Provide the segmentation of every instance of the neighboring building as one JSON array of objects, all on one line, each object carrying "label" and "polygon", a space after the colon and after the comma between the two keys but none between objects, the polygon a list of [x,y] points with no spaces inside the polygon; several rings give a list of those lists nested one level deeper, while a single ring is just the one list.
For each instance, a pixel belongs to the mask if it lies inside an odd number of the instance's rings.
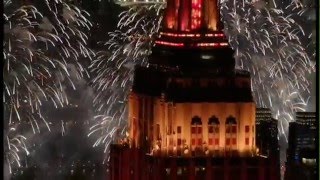
[{"label": "neighboring building", "polygon": [[316,130],[317,126],[316,117],[316,113],[314,112],[296,112],[296,120],[295,122],[302,125],[307,125],[312,131]]},{"label": "neighboring building", "polygon": [[296,121],[294,122],[289,123],[289,138],[287,154],[287,160],[288,162],[293,161],[298,162],[302,159],[299,155],[300,153],[300,149],[315,149],[316,145],[317,128],[316,123],[316,113],[314,112],[297,112],[296,115]]},{"label": "neighboring building", "polygon": [[278,122],[276,119],[272,118],[272,114],[270,109],[266,108],[257,108],[256,113],[256,145],[259,150],[259,154],[263,155],[264,156],[272,156],[278,158],[280,158],[280,150],[278,142]]},{"label": "neighboring building", "polygon": [[232,50],[223,32],[217,0],[168,0],[163,22],[163,27],[152,51],[148,67],[136,66],[133,86],[129,96],[129,136],[118,143],[110,146],[110,180],[145,179],[172,179],[219,179],[230,180],[234,179],[247,180],[280,180],[280,174],[279,169],[275,164],[279,163],[279,159],[271,157],[262,157],[257,153],[256,140],[256,108],[251,91],[250,74],[246,71],[234,70],[235,62]]},{"label": "neighboring building", "polygon": [[285,177],[286,180],[296,180],[300,179],[309,180],[316,180],[317,164],[316,160],[318,155],[317,154],[317,149],[316,145],[317,139],[317,132],[318,134],[316,123],[316,112],[296,112],[296,121],[289,124],[289,143],[287,153],[287,157]]}]

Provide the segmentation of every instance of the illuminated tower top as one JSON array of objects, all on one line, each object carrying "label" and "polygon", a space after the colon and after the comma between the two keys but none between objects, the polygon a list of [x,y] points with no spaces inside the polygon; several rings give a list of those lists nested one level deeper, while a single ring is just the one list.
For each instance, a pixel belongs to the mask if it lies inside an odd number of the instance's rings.
[{"label": "illuminated tower top", "polygon": [[168,0],[161,32],[155,42],[155,47],[153,48],[151,57],[149,61],[150,65],[159,65],[162,67],[179,67],[179,69],[192,69],[199,68],[217,72],[230,72],[234,70],[235,63],[233,56],[233,51],[230,46],[226,37],[222,30],[223,26],[220,20],[219,0]]},{"label": "illuminated tower top", "polygon": [[220,14],[218,8],[218,4],[217,0],[167,0],[167,6],[164,23],[164,29],[182,32],[199,32],[200,30],[217,31],[221,31],[222,29],[220,21]]}]

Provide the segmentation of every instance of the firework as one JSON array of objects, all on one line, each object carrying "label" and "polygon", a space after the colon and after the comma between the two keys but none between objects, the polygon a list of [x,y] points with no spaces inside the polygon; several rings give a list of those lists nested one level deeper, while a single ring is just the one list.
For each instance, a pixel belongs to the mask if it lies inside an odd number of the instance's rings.
[{"label": "firework", "polygon": [[150,55],[154,37],[159,30],[162,19],[161,12],[165,4],[152,3],[147,4],[140,4],[130,6],[129,10],[122,12],[119,16],[118,30],[109,33],[109,40],[104,44],[108,50],[97,52],[97,59],[93,60],[90,68],[94,77],[92,81],[92,84],[97,93],[94,99],[94,104],[97,116],[94,117],[94,123],[90,129],[88,136],[96,135],[97,139],[94,145],[105,144],[105,151],[108,151],[108,146],[116,136],[125,134],[127,111],[126,103],[130,88],[132,84],[133,78],[134,65],[138,64],[146,65],[148,55]]},{"label": "firework", "polygon": [[297,111],[305,111],[310,97],[310,89],[311,85],[307,77],[310,73],[314,71],[314,65],[301,42],[300,37],[306,36],[304,30],[297,22],[303,10],[301,5],[293,3],[288,5],[282,10],[275,0],[271,7],[264,4],[264,1],[248,2],[239,3],[233,0],[224,0],[221,5],[221,9],[224,21],[225,31],[229,39],[230,44],[236,52],[235,56],[237,68],[248,70],[252,76],[252,81],[253,93],[258,107],[269,107],[272,111],[275,118],[279,120],[279,132],[286,137],[289,122],[294,120],[294,113]]},{"label": "firework", "polygon": [[23,151],[28,152],[26,148],[26,138],[21,130],[26,128],[11,127],[27,124],[31,127],[24,131],[31,130],[34,134],[39,133],[43,123],[50,132],[50,124],[42,115],[40,108],[46,100],[53,103],[56,108],[68,103],[67,95],[65,95],[63,83],[66,82],[75,88],[68,70],[71,63],[77,67],[76,77],[81,77],[87,74],[86,70],[82,66],[78,59],[81,58],[90,58],[94,55],[92,51],[88,49],[86,44],[87,36],[85,32],[90,29],[91,24],[87,19],[88,14],[75,6],[66,4],[63,0],[53,1],[49,0],[43,1],[44,5],[41,10],[32,5],[28,5],[20,4],[16,1],[4,1],[4,40],[3,42],[4,50],[3,54],[4,58],[3,65],[4,86],[3,93],[5,118],[7,143],[6,158],[10,171],[12,169],[11,164],[16,164],[20,167],[19,160],[19,152]]},{"label": "firework", "polygon": [[[273,7],[268,7],[260,1],[253,2],[247,1],[225,0],[220,2],[222,16],[225,23],[225,31],[235,52],[236,64],[237,68],[248,70],[252,75],[252,83],[254,95],[257,105],[263,107],[269,107],[279,121],[279,131],[285,135],[289,122],[293,120],[294,111],[304,111],[309,101],[310,89],[310,84],[306,77],[310,72],[314,71],[314,65],[299,38],[306,35],[302,27],[295,21],[303,14],[304,8],[298,4],[293,3],[279,8],[274,0]],[[160,10],[165,7],[165,2],[156,4],[144,2],[136,3],[130,2],[130,9],[120,14],[120,19],[117,30],[110,33],[110,38],[105,44],[108,50],[99,52],[99,58],[93,61],[91,69],[98,74],[93,80],[93,85],[99,94],[94,98],[98,116],[97,115],[88,135],[97,134],[98,138],[94,146],[104,143],[106,150],[115,134],[115,130],[125,131],[126,125],[126,99],[132,83],[133,68],[135,64],[145,65],[155,36],[160,28],[162,19]]]}]

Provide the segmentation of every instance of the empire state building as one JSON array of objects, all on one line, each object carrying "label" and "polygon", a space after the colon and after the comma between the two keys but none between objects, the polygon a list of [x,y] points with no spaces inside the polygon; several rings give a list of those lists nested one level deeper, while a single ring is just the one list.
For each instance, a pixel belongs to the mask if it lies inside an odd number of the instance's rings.
[{"label": "empire state building", "polygon": [[134,82],[129,96],[128,137],[110,146],[110,162],[109,171],[111,180],[151,180],[176,179],[191,180],[202,179],[209,180],[213,179],[222,180],[280,180],[279,169],[274,165],[279,160],[259,156],[259,150],[256,146],[255,131],[255,122],[256,108],[251,91],[250,74],[246,71],[235,69],[235,61],[233,57],[233,52],[222,30],[223,26],[220,20],[218,0],[168,0],[164,16],[163,27],[156,40],[147,67],[139,66],[135,67]]}]

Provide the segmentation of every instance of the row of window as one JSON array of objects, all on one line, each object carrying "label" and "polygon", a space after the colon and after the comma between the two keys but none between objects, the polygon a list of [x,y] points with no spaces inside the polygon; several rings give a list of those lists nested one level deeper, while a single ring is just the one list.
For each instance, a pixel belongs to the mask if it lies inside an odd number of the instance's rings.
[{"label": "row of window", "polygon": [[[191,128],[191,134],[201,134],[202,132],[202,127],[200,126],[194,126],[192,127]],[[219,126],[209,126],[208,129],[208,133],[214,134],[215,133],[219,133],[220,129]],[[237,133],[237,126],[233,125],[231,126],[227,126],[226,129],[226,133]],[[245,127],[245,133],[249,133],[250,131],[250,127],[251,126],[247,125]],[[178,126],[177,131],[178,134],[182,133],[181,132],[181,126]],[[254,130],[254,126],[252,130],[253,132]]]},{"label": "row of window", "polygon": [[[203,138],[192,138],[191,143],[192,146],[201,146],[203,142],[202,139]],[[237,143],[237,138],[233,137],[235,138],[226,138],[226,142],[224,143],[228,146],[229,145],[236,145]],[[218,145],[220,144],[219,140],[220,142],[219,138],[209,138],[208,141],[208,145]],[[177,145],[180,146],[182,145],[182,141],[179,137],[177,140]],[[249,139],[247,136],[245,139],[245,145],[249,145]],[[170,145],[173,145],[173,140],[170,140]],[[252,144],[254,140],[255,139],[252,139]]]}]

